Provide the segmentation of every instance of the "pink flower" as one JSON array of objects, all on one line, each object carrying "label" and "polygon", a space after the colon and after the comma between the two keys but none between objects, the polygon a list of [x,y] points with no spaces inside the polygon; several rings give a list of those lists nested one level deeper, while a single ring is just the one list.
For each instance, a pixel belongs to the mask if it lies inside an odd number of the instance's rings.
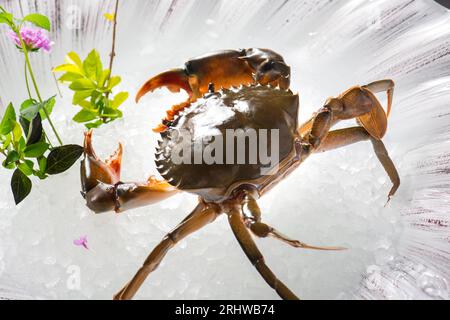
[{"label": "pink flower", "polygon": [[79,239],[75,239],[73,242],[74,245],[78,246],[82,246],[86,249],[89,249],[87,245],[88,239],[87,241],[87,236],[85,235],[86,236],[81,236]]},{"label": "pink flower", "polygon": [[[53,44],[50,40],[47,34],[44,30],[40,29],[35,29],[27,27],[21,27],[20,34],[26,46],[27,50],[34,51],[38,51],[36,50],[42,49],[47,52],[49,52]],[[8,31],[8,35],[18,48],[22,48],[20,40],[17,34],[12,31]]]}]

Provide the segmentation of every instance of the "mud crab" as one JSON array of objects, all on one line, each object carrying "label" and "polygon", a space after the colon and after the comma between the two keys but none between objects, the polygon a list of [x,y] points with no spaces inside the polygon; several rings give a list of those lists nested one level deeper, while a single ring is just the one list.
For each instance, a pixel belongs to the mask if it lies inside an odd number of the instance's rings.
[{"label": "mud crab", "polygon": [[[98,213],[113,210],[117,212],[158,202],[182,191],[199,195],[199,203],[193,211],[155,247],[131,281],[115,295],[115,299],[131,299],[149,274],[156,269],[169,250],[184,238],[215,220],[220,214],[225,213],[234,234],[246,255],[267,283],[284,299],[298,299],[296,295],[277,278],[267,265],[251,235],[262,238],[270,237],[297,248],[324,250],[339,250],[344,248],[312,246],[286,236],[271,226],[263,222],[257,200],[295,169],[313,153],[323,152],[368,140],[372,143],[374,151],[393,184],[387,199],[394,195],[400,184],[399,175],[381,139],[385,135],[394,89],[393,80],[381,80],[362,86],[352,87],[337,97],[331,98],[305,123],[298,126],[299,97],[289,89],[290,69],[279,54],[267,49],[248,49],[237,51],[223,51],[193,59],[186,63],[185,69],[177,69],[165,72],[147,81],[136,96],[137,101],[147,92],[166,85],[171,91],[186,90],[190,96],[188,101],[171,109],[162,125],[158,127],[161,137],[155,156],[157,168],[164,180],[151,177],[145,182],[120,182],[120,171],[122,146],[108,159],[103,161],[96,156],[92,146],[92,130],[85,135],[85,155],[81,168],[82,192],[89,208]],[[277,130],[278,135],[259,140],[259,146],[266,146],[271,154],[277,155],[277,162],[268,169],[261,160],[247,162],[225,161],[226,156],[216,151],[209,154],[219,157],[217,162],[196,164],[189,161],[175,162],[172,151],[181,146],[190,152],[186,160],[195,158],[197,146],[207,150],[219,136],[226,142],[234,141],[235,137],[228,137],[226,131],[231,130]],[[348,119],[356,119],[358,125],[350,128],[330,130],[337,122]],[[377,92],[387,92],[387,113],[383,108],[376,96]],[[247,160],[250,156],[250,147],[248,143],[243,152]],[[272,142],[277,138],[280,146],[274,149]],[[234,155],[229,159],[236,160]]]}]

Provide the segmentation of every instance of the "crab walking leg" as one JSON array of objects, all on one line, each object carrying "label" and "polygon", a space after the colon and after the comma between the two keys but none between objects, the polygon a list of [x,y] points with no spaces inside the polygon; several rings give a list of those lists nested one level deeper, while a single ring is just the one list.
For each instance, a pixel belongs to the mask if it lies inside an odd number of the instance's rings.
[{"label": "crab walking leg", "polygon": [[202,228],[216,219],[220,212],[215,206],[206,206],[202,203],[200,203],[189,216],[172,231],[167,234],[159,244],[155,247],[136,274],[128,284],[114,296],[114,300],[125,300],[133,298],[133,297],[147,277],[152,272],[157,268],[169,250],[175,246],[179,241]]},{"label": "crab walking leg", "polygon": [[388,195],[388,202],[396,192],[400,185],[400,180],[398,172],[385,147],[382,141],[372,137],[363,127],[354,127],[332,131],[327,135],[317,151],[315,152],[323,152],[335,149],[356,143],[362,141],[370,140],[373,146],[376,155],[389,177],[393,185]]},{"label": "crab walking leg", "polygon": [[244,208],[248,209],[250,215],[246,217],[245,222],[247,227],[251,230],[253,234],[261,238],[271,237],[275,239],[279,240],[293,247],[298,248],[307,249],[329,251],[344,250],[347,248],[339,247],[326,247],[312,246],[296,240],[290,238],[281,233],[277,230],[269,225],[261,222],[261,212],[259,207],[256,201],[253,197],[249,195],[245,201],[246,201]]},{"label": "crab walking leg", "polygon": [[332,123],[332,113],[330,109],[325,107],[320,109],[313,119],[312,121],[311,130],[310,130],[306,140],[313,148],[317,148],[321,143],[323,139],[328,133],[331,127]]},{"label": "crab walking leg", "polygon": [[228,215],[228,219],[233,232],[241,247],[250,261],[255,267],[264,279],[278,294],[282,299],[289,300],[298,300],[299,298],[276,277],[266,264],[262,255],[252,238],[242,218],[240,207],[236,207],[231,209]]}]

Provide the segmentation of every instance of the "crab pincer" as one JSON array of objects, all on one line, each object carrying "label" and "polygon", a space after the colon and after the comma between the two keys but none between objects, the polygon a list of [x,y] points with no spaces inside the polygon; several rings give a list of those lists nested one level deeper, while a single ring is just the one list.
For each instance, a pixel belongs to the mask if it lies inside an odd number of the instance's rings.
[{"label": "crab pincer", "polygon": [[[279,87],[284,90],[289,88],[290,82],[290,68],[285,62],[282,56],[271,50],[267,49],[249,48],[251,49],[233,50],[225,50],[216,52],[191,59],[185,63],[184,67],[163,72],[151,78],[141,87],[136,96],[136,103],[147,93],[164,86],[173,92],[178,92],[182,89],[190,96],[186,102],[173,106],[167,113],[165,120],[171,121],[176,115],[195,101],[209,91],[210,84],[214,84],[214,86],[217,90],[229,88],[235,86],[254,84],[269,85],[275,87]],[[153,131],[160,132],[167,130],[167,124],[161,123]]]},{"label": "crab pincer", "polygon": [[120,182],[121,161],[123,149],[121,143],[115,153],[105,160],[101,160],[96,154],[92,145],[92,137],[93,131],[91,130],[85,134],[84,149],[84,158],[81,163],[81,180],[82,194],[86,201],[86,205],[92,210],[97,213],[107,212],[113,210],[118,213],[129,209],[148,205],[165,199],[175,194],[178,190],[163,180],[159,180],[151,175],[146,182]]}]

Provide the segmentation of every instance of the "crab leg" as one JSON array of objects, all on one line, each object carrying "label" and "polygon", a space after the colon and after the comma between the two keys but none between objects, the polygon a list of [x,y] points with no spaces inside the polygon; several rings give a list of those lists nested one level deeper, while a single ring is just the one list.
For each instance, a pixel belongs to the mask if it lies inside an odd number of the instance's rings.
[{"label": "crab leg", "polygon": [[[356,86],[349,89],[336,98],[331,98],[327,100],[324,107],[332,111],[333,116],[331,120],[331,127],[341,120],[357,119],[358,124],[364,127],[371,136],[379,140],[385,135],[387,128],[387,118],[390,113],[393,98],[394,84],[393,80],[380,80],[364,86]],[[298,133],[303,137],[309,133],[315,120],[316,116],[313,116],[310,120],[305,123],[298,129]],[[388,97],[387,110],[386,112],[374,94],[382,91],[386,91]]]},{"label": "crab leg", "polygon": [[169,232],[157,246],[153,250],[145,261],[143,265],[128,284],[117,293],[114,297],[115,300],[124,300],[132,298],[150,273],[154,271],[159,265],[169,250],[173,248],[178,242],[207,225],[215,220],[220,213],[219,209],[215,206],[207,206],[200,202],[198,205],[189,216],[178,225],[173,231]]},{"label": "crab leg", "polygon": [[393,185],[388,195],[388,202],[393,197],[400,185],[400,180],[398,172],[385,147],[382,141],[372,137],[363,127],[354,127],[332,131],[327,135],[317,151],[318,152],[323,152],[335,149],[356,143],[362,141],[370,140],[376,155],[389,177]]},{"label": "crab leg", "polygon": [[240,208],[236,206],[228,213],[228,219],[232,230],[241,247],[250,261],[255,267],[264,279],[277,293],[282,299],[289,300],[298,300],[299,298],[287,287],[279,280],[266,264],[263,256],[257,247],[250,234],[244,222]]},{"label": "crab leg", "polygon": [[261,238],[271,237],[281,241],[296,248],[297,248],[328,251],[345,250],[345,248],[339,247],[324,247],[312,246],[304,243],[297,240],[292,239],[284,235],[278,231],[274,228],[262,222],[261,221],[261,212],[259,207],[255,199],[249,194],[246,199],[244,208],[248,209],[250,215],[244,219],[247,227],[251,230],[253,234]]},{"label": "crab leg", "polygon": [[387,117],[390,115],[393,98],[394,90],[395,85],[393,80],[388,79],[384,80],[376,81],[362,87],[374,92],[372,93],[377,93],[386,91],[387,93]]},{"label": "crab leg", "polygon": [[[381,138],[385,135],[387,127],[387,116],[390,112],[393,98],[394,82],[391,80],[380,80],[361,87],[352,87],[346,91],[337,98],[332,98],[328,99],[323,108],[315,115],[297,130],[303,141],[310,144],[312,152],[322,152],[370,139],[377,157],[387,173],[393,184],[388,196],[388,202],[397,190],[400,184],[399,176],[394,164],[390,158]],[[341,120],[351,119],[356,118],[358,122],[362,127],[358,127],[329,131],[332,126]],[[388,100],[387,107],[387,115],[374,93],[387,91]]]}]

